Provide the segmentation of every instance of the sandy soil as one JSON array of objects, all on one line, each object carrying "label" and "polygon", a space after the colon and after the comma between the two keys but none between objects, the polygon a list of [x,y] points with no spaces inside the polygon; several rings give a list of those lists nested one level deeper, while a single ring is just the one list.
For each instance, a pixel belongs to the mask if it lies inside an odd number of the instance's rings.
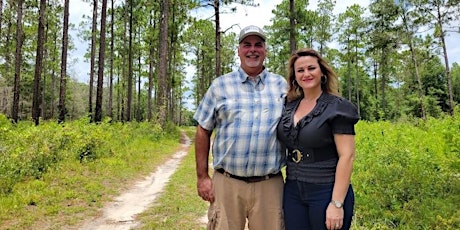
[{"label": "sandy soil", "polygon": [[143,180],[138,182],[131,188],[116,198],[102,209],[100,217],[90,220],[82,225],[81,230],[128,230],[134,228],[140,224],[135,221],[136,215],[146,210],[155,200],[169,180],[170,176],[174,173],[183,158],[188,152],[188,148],[192,142],[184,133],[181,139],[182,146],[181,150],[174,154],[172,158],[157,168],[155,172],[152,173]]}]

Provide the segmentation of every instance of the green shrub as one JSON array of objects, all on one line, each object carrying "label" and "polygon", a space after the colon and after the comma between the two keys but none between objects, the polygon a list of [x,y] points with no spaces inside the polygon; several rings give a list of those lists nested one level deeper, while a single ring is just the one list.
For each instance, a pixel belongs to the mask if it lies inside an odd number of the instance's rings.
[{"label": "green shrub", "polygon": [[[0,195],[10,193],[16,183],[30,179],[39,179],[51,167],[55,167],[56,164],[63,160],[70,159],[84,163],[116,156],[123,157],[122,153],[116,150],[117,146],[123,146],[133,142],[134,138],[145,137],[157,141],[161,139],[165,134],[158,124],[143,122],[120,123],[107,121],[98,124],[90,123],[87,118],[61,124],[54,122],[42,122],[39,126],[35,126],[32,122],[22,122],[14,125],[9,122],[5,116],[0,115],[0,140],[2,144],[0,148]],[[169,125],[167,135],[171,137],[179,137],[180,131],[172,125]]]},{"label": "green shrub", "polygon": [[401,123],[377,122],[371,123],[360,121],[357,126],[356,147],[356,157],[354,171],[352,178],[356,194],[356,213],[354,226],[359,226],[363,229],[460,229],[459,209],[460,191],[459,168],[459,154],[460,140],[456,134],[460,127],[460,119],[447,118],[442,120],[430,119],[413,124],[409,123]]}]

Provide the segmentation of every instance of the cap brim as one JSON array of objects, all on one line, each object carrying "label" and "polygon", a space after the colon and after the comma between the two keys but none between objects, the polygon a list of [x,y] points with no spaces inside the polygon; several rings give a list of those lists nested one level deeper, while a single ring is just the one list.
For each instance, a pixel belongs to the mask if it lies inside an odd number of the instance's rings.
[{"label": "cap brim", "polygon": [[256,32],[249,32],[239,39],[239,43],[241,43],[244,39],[248,37],[248,36],[255,35],[259,37],[265,42],[266,39],[264,35],[260,33]]}]

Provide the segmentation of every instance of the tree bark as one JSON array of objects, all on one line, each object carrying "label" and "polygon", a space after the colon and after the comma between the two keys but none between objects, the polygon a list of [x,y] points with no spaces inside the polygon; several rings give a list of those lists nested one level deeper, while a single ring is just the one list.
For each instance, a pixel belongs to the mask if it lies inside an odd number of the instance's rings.
[{"label": "tree bark", "polygon": [[103,89],[104,64],[105,62],[105,44],[106,34],[105,36],[106,31],[105,26],[106,28],[106,16],[107,4],[107,0],[102,0],[102,6],[100,30],[100,38],[98,68],[97,92],[96,102],[95,115],[95,119],[94,117],[95,122],[101,122],[102,118],[102,109]]},{"label": "tree bark", "polygon": [[3,0],[0,0],[0,34],[2,34],[3,18],[3,9],[4,11],[3,6]]},{"label": "tree bark", "polygon": [[215,21],[215,34],[216,38],[215,42],[216,58],[216,76],[214,77],[217,77],[221,75],[221,52],[220,54],[221,48],[221,41],[220,22],[220,10],[219,12],[220,5],[220,1],[218,0],[214,0]]},{"label": "tree bark", "polygon": [[166,105],[167,101],[166,97],[167,93],[167,67],[168,59],[167,61],[168,47],[168,32],[169,10],[169,0],[162,0],[160,4],[160,30],[159,53],[159,82],[158,105],[157,104],[158,111],[158,121],[161,127],[165,127],[166,121]]},{"label": "tree bark", "polygon": [[[154,68],[155,64],[154,59],[155,51],[154,47],[153,42],[152,43],[149,47],[149,64],[148,83],[148,87],[147,108],[147,118],[150,122],[152,118],[152,95],[154,84],[153,80],[154,76]],[[154,18],[150,18],[149,22],[150,28],[151,26],[154,31],[156,28],[155,20]],[[150,15],[155,15],[153,11],[152,11]]]},{"label": "tree bark", "polygon": [[90,70],[89,79],[89,88],[88,109],[88,114],[92,115],[93,109],[93,104],[92,106],[93,98],[94,81],[95,69],[95,65],[96,47],[96,43],[97,23],[97,8],[98,0],[93,0],[93,6],[92,23],[91,44]]},{"label": "tree bark", "polygon": [[115,21],[114,12],[115,10],[114,5],[114,1],[116,0],[111,0],[111,32],[110,51],[110,59],[109,88],[108,112],[108,116],[112,119],[113,119],[113,78],[114,58],[114,27]]},{"label": "tree bark", "polygon": [[14,79],[13,94],[12,117],[12,121],[16,124],[18,121],[19,106],[20,90],[20,79],[21,75],[22,57],[22,51],[23,33],[22,29],[23,7],[23,0],[18,0],[17,9],[17,19],[16,40],[15,63],[15,70]]},{"label": "tree bark", "polygon": [[60,112],[58,122],[60,123],[65,121],[65,117],[67,113],[66,104],[66,82],[67,78],[66,73],[67,58],[68,40],[68,35],[69,13],[69,0],[65,0],[64,11],[64,17],[63,32],[62,43],[61,66],[60,85],[59,108]]},{"label": "tree bark", "polygon": [[40,83],[41,77],[42,65],[44,45],[44,32],[45,28],[44,23],[46,12],[46,0],[40,0],[39,16],[38,33],[37,47],[36,56],[34,79],[34,84],[32,112],[32,118],[36,126],[39,125],[39,120],[41,112],[40,113],[41,92],[42,92]]},{"label": "tree bark", "polygon": [[441,6],[437,4],[437,17],[439,32],[440,36],[439,36],[443,52],[445,68],[446,69],[445,74],[446,72],[447,83],[449,98],[449,113],[454,116],[454,108],[453,95],[452,78],[450,72],[448,57],[445,40],[445,32],[443,26],[443,18],[441,15]]},{"label": "tree bark", "polygon": [[128,58],[128,71],[127,82],[128,80],[127,89],[127,101],[126,112],[126,116],[125,120],[127,121],[131,121],[132,102],[133,92],[133,57],[132,53],[133,53],[132,47],[133,27],[133,0],[129,0],[129,31]]}]

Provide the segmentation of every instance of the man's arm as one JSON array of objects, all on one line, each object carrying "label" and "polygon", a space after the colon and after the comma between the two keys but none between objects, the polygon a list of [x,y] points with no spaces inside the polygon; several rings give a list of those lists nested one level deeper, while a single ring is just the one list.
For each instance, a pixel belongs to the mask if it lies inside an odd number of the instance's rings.
[{"label": "man's arm", "polygon": [[212,132],[203,128],[202,126],[198,125],[195,137],[195,157],[196,163],[197,183],[197,187],[199,196],[203,199],[207,201],[214,202],[214,196],[212,190],[212,184],[210,176],[208,171],[209,167],[208,165],[210,145],[210,140]]},{"label": "man's arm", "polygon": [[198,179],[203,179],[207,177],[209,177],[208,170],[208,163],[209,157],[210,143],[211,131],[206,130],[202,126],[198,125],[197,127],[195,139],[195,148],[196,166],[196,170]]}]

